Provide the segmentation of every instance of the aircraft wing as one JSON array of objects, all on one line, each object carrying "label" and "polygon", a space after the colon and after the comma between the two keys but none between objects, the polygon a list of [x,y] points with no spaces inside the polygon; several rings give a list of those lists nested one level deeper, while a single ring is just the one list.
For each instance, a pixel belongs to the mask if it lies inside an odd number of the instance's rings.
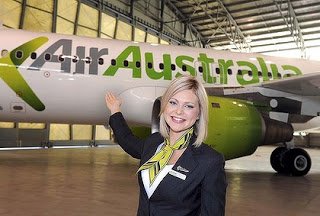
[{"label": "aircraft wing", "polygon": [[288,120],[292,123],[304,123],[316,116],[320,116],[320,72],[316,73],[306,74],[299,76],[295,76],[263,83],[245,86],[241,88],[227,88],[223,89],[223,95],[227,97],[236,98],[253,102],[261,112],[284,113],[289,114]]},{"label": "aircraft wing", "polygon": [[263,83],[259,86],[262,87],[280,91],[298,95],[305,96],[320,96],[320,72],[316,73],[308,74],[301,76],[297,76],[284,79],[271,81],[266,83]]}]

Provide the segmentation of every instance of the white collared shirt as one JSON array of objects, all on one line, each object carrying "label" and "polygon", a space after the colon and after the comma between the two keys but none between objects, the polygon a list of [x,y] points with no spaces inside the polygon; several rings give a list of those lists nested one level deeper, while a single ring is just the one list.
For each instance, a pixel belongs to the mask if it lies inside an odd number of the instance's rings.
[{"label": "white collared shirt", "polygon": [[[174,165],[166,165],[158,174],[155,179],[152,185],[150,186],[149,170],[142,170],[141,172],[141,176],[144,186],[146,192],[148,196],[148,198],[150,198],[160,183],[163,179],[172,169]],[[157,147],[155,154],[157,154],[160,150],[164,144],[164,142]]]},{"label": "white collared shirt", "polygon": [[172,169],[174,165],[166,165],[158,174],[154,180],[153,184],[150,186],[149,170],[142,170],[141,172],[141,176],[144,186],[146,192],[148,196],[148,198],[150,198],[160,183],[163,179]]}]

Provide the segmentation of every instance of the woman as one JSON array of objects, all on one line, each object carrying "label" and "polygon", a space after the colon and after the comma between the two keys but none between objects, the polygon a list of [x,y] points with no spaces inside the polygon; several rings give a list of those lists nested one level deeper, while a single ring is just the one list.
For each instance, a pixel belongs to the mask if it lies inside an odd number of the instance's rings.
[{"label": "woman", "polygon": [[208,105],[207,96],[204,88],[200,82],[194,77],[190,76],[182,76],[173,80],[163,96],[161,101],[160,122],[160,133],[154,133],[144,140],[140,140],[132,134],[120,111],[121,101],[111,93],[106,94],[106,103],[111,112],[111,116],[109,122],[119,144],[127,153],[136,158],[140,159],[140,167],[138,170],[138,178],[140,189],[138,216],[199,216],[217,216],[224,215],[225,206],[226,182],[224,167],[224,159],[222,155],[203,143],[207,133]]}]

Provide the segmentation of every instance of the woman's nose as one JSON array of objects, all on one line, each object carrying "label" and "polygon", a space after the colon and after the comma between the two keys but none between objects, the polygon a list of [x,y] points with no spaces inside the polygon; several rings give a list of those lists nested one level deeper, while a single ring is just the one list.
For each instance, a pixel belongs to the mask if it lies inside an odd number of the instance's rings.
[{"label": "woman's nose", "polygon": [[176,112],[178,114],[182,114],[183,112],[183,111],[182,107],[177,107]]}]

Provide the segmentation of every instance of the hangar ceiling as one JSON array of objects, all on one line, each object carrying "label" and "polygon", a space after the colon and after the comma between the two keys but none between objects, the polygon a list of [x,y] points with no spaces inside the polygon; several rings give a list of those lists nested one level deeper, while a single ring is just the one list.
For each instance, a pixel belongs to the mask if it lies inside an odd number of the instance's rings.
[{"label": "hangar ceiling", "polygon": [[316,59],[320,59],[320,1],[316,0],[204,0],[53,0],[49,1],[31,0],[5,0],[0,8],[0,19],[6,27],[30,30],[48,31],[96,37],[103,37],[132,40],[137,40],[135,34],[140,36],[138,41],[179,44],[186,44],[197,47],[202,46],[216,49],[246,52],[254,52],[280,56]]},{"label": "hangar ceiling", "polygon": [[225,50],[238,50],[252,52],[269,53],[281,51],[294,51],[300,54],[301,57],[306,57],[306,49],[311,48],[320,47],[320,1],[316,0],[253,0],[249,1],[245,0],[166,0],[166,4],[174,11],[175,11],[181,22],[187,23],[205,46]]}]

